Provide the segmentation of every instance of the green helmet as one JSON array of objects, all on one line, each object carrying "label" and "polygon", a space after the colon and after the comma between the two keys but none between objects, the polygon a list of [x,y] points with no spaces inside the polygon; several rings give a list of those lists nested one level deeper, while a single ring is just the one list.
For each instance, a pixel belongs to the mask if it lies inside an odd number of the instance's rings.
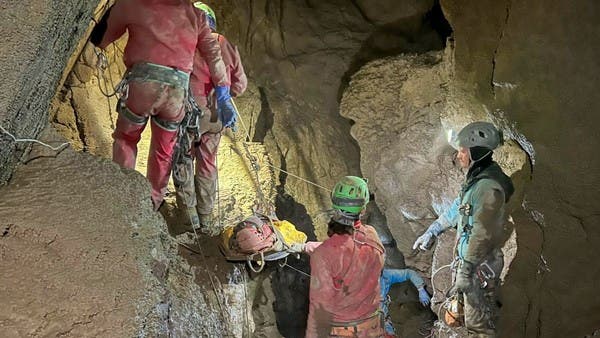
[{"label": "green helmet", "polygon": [[335,186],[332,192],[331,197],[334,210],[335,209],[352,214],[359,214],[366,206],[369,201],[369,192],[366,179],[354,176],[344,176]]},{"label": "green helmet", "polygon": [[216,22],[217,24],[216,16],[213,10],[207,5],[202,2],[198,1],[199,2],[194,2],[193,6],[203,11],[206,15],[208,22],[210,28],[214,31],[216,31]]}]

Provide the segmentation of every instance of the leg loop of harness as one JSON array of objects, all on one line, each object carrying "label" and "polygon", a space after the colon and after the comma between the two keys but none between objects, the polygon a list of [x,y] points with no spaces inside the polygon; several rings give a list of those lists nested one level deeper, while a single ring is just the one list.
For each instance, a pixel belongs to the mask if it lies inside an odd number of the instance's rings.
[{"label": "leg loop of harness", "polygon": [[172,132],[173,131],[177,131],[178,128],[180,124],[180,122],[174,121],[170,121],[158,118],[154,116],[153,115],[152,120],[156,125],[164,130]]},{"label": "leg loop of harness", "polygon": [[118,100],[116,109],[119,114],[120,115],[132,123],[138,125],[144,125],[148,122],[148,117],[141,116],[137,115],[130,110],[126,105],[125,101],[122,98]]}]

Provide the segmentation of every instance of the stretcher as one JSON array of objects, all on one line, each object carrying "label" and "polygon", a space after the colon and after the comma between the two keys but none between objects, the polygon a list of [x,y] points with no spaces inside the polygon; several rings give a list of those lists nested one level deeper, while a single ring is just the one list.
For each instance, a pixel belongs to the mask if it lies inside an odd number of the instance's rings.
[{"label": "stretcher", "polygon": [[234,262],[246,262],[252,271],[258,273],[264,268],[266,262],[271,261],[276,261],[286,257],[291,253],[287,250],[295,243],[305,243],[307,240],[307,235],[297,229],[291,222],[269,218],[269,224],[273,230],[276,236],[276,240],[272,246],[263,250],[251,254],[239,252],[235,249],[235,226],[225,228],[221,235],[221,239],[219,243],[219,248],[226,260]]}]

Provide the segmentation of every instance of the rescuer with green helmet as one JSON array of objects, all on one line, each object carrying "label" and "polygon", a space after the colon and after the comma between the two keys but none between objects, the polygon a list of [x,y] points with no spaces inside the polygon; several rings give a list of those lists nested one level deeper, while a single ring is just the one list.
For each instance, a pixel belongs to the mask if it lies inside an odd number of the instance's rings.
[{"label": "rescuer with green helmet", "polygon": [[345,336],[383,336],[382,319],[379,309],[381,299],[379,279],[384,265],[384,249],[374,228],[361,222],[360,217],[363,213],[369,200],[369,192],[366,180],[355,176],[345,176],[335,185],[331,195],[334,214],[328,225],[328,238],[321,243],[315,242],[307,242],[302,251],[310,254],[311,273],[309,315],[307,325],[306,337]]},{"label": "rescuer with green helmet", "polygon": [[369,192],[366,179],[354,176],[345,176],[335,185],[331,194],[332,206],[335,211],[335,219],[342,224],[353,225],[355,221],[359,220],[361,213],[363,213],[369,200]]}]

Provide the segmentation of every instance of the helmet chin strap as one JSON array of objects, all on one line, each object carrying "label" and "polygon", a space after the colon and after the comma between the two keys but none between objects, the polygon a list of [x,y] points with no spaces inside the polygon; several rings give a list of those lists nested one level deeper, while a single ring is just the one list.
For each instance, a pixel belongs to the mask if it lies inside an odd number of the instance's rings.
[{"label": "helmet chin strap", "polygon": [[490,154],[493,152],[491,150],[487,152],[487,153],[477,160],[473,160],[471,152],[469,147],[468,151],[469,153],[469,158],[470,162],[468,168],[469,169],[471,169],[476,162],[480,161],[485,158]]},{"label": "helmet chin strap", "polygon": [[361,218],[360,217],[359,215],[353,215],[337,209],[334,209],[334,215],[333,219],[337,222],[345,225],[354,227],[356,221]]}]

